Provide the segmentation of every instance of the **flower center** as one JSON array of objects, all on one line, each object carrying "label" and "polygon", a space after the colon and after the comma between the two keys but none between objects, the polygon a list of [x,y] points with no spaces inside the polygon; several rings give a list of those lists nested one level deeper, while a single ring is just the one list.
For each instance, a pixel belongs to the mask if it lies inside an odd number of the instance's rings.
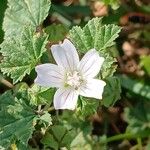
[{"label": "flower center", "polygon": [[74,71],[72,72],[68,72],[66,75],[66,80],[65,85],[68,86],[72,87],[77,90],[83,82],[83,79],[81,75],[80,75],[78,71]]}]

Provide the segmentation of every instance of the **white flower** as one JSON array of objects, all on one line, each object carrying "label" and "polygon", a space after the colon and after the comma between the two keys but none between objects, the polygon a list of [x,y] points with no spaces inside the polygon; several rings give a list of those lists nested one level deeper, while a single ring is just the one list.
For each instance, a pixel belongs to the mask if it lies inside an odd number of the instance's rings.
[{"label": "white flower", "polygon": [[40,65],[36,67],[37,77],[35,80],[35,83],[41,86],[45,86],[54,87],[58,88],[54,96],[54,105],[55,109],[71,109],[71,110],[75,109],[77,102],[79,94],[80,95],[87,97],[92,97],[98,99],[102,99],[102,95],[104,87],[106,84],[103,80],[93,79],[99,72],[102,65],[104,61],[104,58],[99,56],[98,52],[94,49],[92,49],[85,54],[83,58],[79,62],[79,57],[75,48],[73,44],[67,39],[66,38],[62,44],[54,45],[53,44],[51,48],[53,56],[55,60],[58,65],[52,64],[49,63]]}]

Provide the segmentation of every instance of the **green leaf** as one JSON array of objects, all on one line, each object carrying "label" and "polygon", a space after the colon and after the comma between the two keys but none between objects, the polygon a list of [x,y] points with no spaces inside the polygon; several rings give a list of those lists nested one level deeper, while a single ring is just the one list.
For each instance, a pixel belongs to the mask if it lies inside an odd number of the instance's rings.
[{"label": "green leaf", "polygon": [[115,10],[119,8],[119,0],[101,0],[107,5],[109,5]]},{"label": "green leaf", "polygon": [[[0,96],[0,146],[7,148],[13,146],[17,146],[18,149],[29,149],[28,146],[28,142],[30,138],[32,138],[33,131],[35,130],[34,126],[38,123],[38,124],[42,123],[46,128],[52,125],[52,120],[51,116],[48,112],[44,111],[41,116],[40,112],[38,115],[38,112],[35,107],[31,106],[29,103],[29,98],[26,90],[26,93],[24,87],[22,90],[17,92],[13,93],[9,91]],[[41,127],[44,129],[42,125]]]},{"label": "green leaf", "polygon": [[82,14],[82,16],[87,16],[91,15],[92,11],[88,5],[81,5],[81,1],[80,0],[80,4],[72,5],[57,5],[56,3],[56,6],[53,2],[52,9],[50,10],[57,12],[58,12],[63,16],[67,16],[69,19],[68,15],[71,16],[77,14]]},{"label": "green leaf", "polygon": [[24,99],[18,99],[17,97],[15,98],[13,97],[11,92],[7,92],[0,96],[0,144],[1,146],[6,148],[7,149],[10,145],[16,143],[14,142],[19,140],[23,145],[27,145],[27,143],[32,134],[34,130],[34,124],[36,117],[35,113],[34,112],[31,107],[32,106],[29,106],[27,101]]},{"label": "green leaf", "polygon": [[48,39],[52,42],[57,42],[63,40],[66,35],[68,32],[68,28],[62,24],[53,24],[45,28],[45,32],[49,35]]},{"label": "green leaf", "polygon": [[46,47],[47,41],[47,36],[42,36],[37,33],[37,34],[34,32],[36,31],[31,28],[25,28],[22,33],[22,34],[21,38],[14,38],[7,40],[6,40],[1,44],[1,48],[0,52],[2,53],[3,57],[3,59],[0,65],[0,67],[1,71],[5,74],[10,75],[13,80],[14,83],[17,83],[19,81],[21,81],[26,74],[30,74],[31,71],[39,62],[42,55],[46,50],[45,45]]},{"label": "green leaf", "polygon": [[45,113],[41,116],[39,118],[42,123],[46,123],[48,126],[52,125],[52,120],[51,115],[47,112],[43,112]]},{"label": "green leaf", "polygon": [[108,150],[109,149],[107,145],[109,143],[105,142],[107,140],[107,136],[105,134],[99,137],[99,145],[101,149],[102,150]]},{"label": "green leaf", "polygon": [[150,111],[149,107],[150,109],[150,104],[149,102],[143,103],[144,102],[139,102],[135,107],[129,108],[125,108],[124,116],[126,121],[128,124],[127,131],[131,132],[135,134],[143,135],[142,133],[146,134],[144,133],[148,132],[146,133],[150,133]]},{"label": "green leaf", "polygon": [[[76,131],[73,139],[70,146],[71,148],[71,150],[73,150],[80,149],[82,146],[82,149],[92,150],[93,147],[95,147],[94,144],[94,140],[91,135],[92,127],[88,121],[87,123],[84,119],[84,121],[82,120],[79,124],[79,126],[74,126],[73,131],[76,127],[77,130]],[[78,118],[77,119],[78,121]]]},{"label": "green leaf", "polygon": [[119,26],[113,24],[107,25],[103,25],[102,22],[102,18],[94,18],[87,23],[83,29],[77,26],[73,27],[69,32],[69,37],[73,43],[79,51],[80,52],[84,53],[93,48],[94,48],[98,51],[99,51],[100,56],[104,57],[105,59],[104,63],[103,64],[101,74],[101,78],[106,79],[104,78],[109,77],[113,75],[113,74],[116,70],[116,65],[113,64],[116,62],[114,58],[111,50],[109,49],[107,49],[115,44],[114,40],[120,35],[118,35],[121,29]]},{"label": "green leaf", "polygon": [[14,88],[13,89],[14,95],[16,95],[20,94],[22,96],[24,92],[25,94],[25,96],[26,98],[27,90],[29,87],[27,83],[23,82],[16,84]]},{"label": "green leaf", "polygon": [[86,52],[88,48],[85,42],[85,36],[83,30],[80,28],[82,27],[76,26],[72,28],[69,32],[69,37],[73,43],[74,43],[77,49],[81,52]]},{"label": "green leaf", "polygon": [[58,143],[53,136],[54,135],[52,135],[48,132],[46,132],[46,133],[42,139],[41,141],[44,145],[45,147],[49,147],[55,149],[53,150],[58,150],[59,146]]},{"label": "green leaf", "polygon": [[3,40],[4,33],[2,29],[2,24],[4,16],[4,13],[7,6],[7,0],[3,0],[2,2],[1,0],[0,11],[1,9],[0,18],[0,44]]},{"label": "green leaf", "polygon": [[85,117],[88,117],[92,115],[97,112],[97,109],[99,105],[99,100],[93,99],[83,97],[80,97],[79,101],[78,99],[78,106],[76,112],[77,115]]},{"label": "green leaf", "polygon": [[121,87],[120,81],[118,77],[109,77],[111,78],[107,78],[106,81],[106,86],[104,88],[103,98],[102,103],[105,107],[109,107],[114,105],[116,101],[120,99]]},{"label": "green leaf", "polygon": [[71,29],[69,33],[69,36],[71,40],[75,45],[79,51],[84,52],[85,52],[93,48],[94,48],[99,51],[105,50],[105,49],[114,45],[114,40],[118,37],[119,31],[120,33],[121,28],[116,25],[112,24],[108,25],[102,25],[101,20],[102,22],[102,18],[95,18],[91,20],[84,26],[82,30],[80,27],[76,26]]},{"label": "green leaf", "polygon": [[150,100],[150,88],[149,84],[145,83],[142,81],[135,79],[133,79],[127,76],[123,75],[119,75],[118,77],[120,78],[121,82],[121,86],[124,88],[137,95],[143,97],[148,100]]},{"label": "green leaf", "polygon": [[52,126],[48,132],[47,131],[45,135],[41,141],[46,147],[50,147],[57,150],[58,149],[64,147],[68,147],[70,144],[72,140],[72,138],[69,131],[64,127],[60,125],[56,125]]},{"label": "green leaf", "polygon": [[93,142],[91,136],[87,134],[88,135],[83,134],[85,133],[81,131],[78,135],[77,133],[77,135],[74,139],[71,144],[71,150],[80,150],[81,146],[82,148],[83,149],[88,150],[92,150],[93,147],[92,142]]},{"label": "green leaf", "polygon": [[56,125],[51,128],[53,134],[58,141],[61,142],[64,135],[65,135],[67,131],[64,127],[59,125]]},{"label": "green leaf", "polygon": [[[16,144],[14,146],[16,146],[16,147],[14,147],[14,149],[11,150],[32,150],[29,146],[23,144],[23,143],[21,143],[20,141],[17,141]],[[15,149],[15,148],[17,148]],[[12,146],[11,147],[12,147]]]},{"label": "green leaf", "polygon": [[94,141],[93,140],[91,136],[91,133],[93,128],[91,124],[88,119],[84,119],[86,118],[80,115],[77,115],[77,114],[71,111],[66,111],[68,110],[64,111],[62,115],[60,116],[59,120],[62,126],[66,128],[69,132],[70,134],[70,138],[71,144],[68,149],[70,148],[72,150],[72,149],[76,150],[82,147],[83,145],[83,149],[90,148],[87,146],[93,146],[93,147],[95,146],[90,144]]},{"label": "green leaf", "polygon": [[[85,42],[87,46],[88,50],[92,48],[97,48],[97,43],[99,39],[99,36],[101,36],[97,34],[100,32],[102,24],[102,18],[96,18],[91,20],[85,25],[85,27],[83,29],[84,39],[85,37]],[[98,48],[97,50],[99,50]]]},{"label": "green leaf", "polygon": [[29,87],[28,91],[30,98],[30,102],[32,105],[36,105],[37,107],[37,105],[46,104],[51,105],[53,98],[55,90],[56,89],[51,88],[47,88],[39,86],[35,84],[36,85],[33,85],[30,89]]},{"label": "green leaf", "polygon": [[3,29],[5,32],[5,38],[7,37],[11,37],[14,35],[20,35],[20,34],[24,27],[24,25],[30,25],[35,28],[41,24],[47,16],[50,8],[50,4],[51,4],[50,0],[13,0],[8,0],[8,7],[5,13],[4,21],[3,24]]},{"label": "green leaf", "polygon": [[101,78],[104,79],[108,77],[114,76],[112,75],[115,73],[117,66],[115,63],[116,62],[114,58],[107,53],[101,52],[100,51],[100,56],[103,56],[105,59],[100,72]]},{"label": "green leaf", "polygon": [[148,74],[149,76],[150,74],[150,66],[149,68],[150,64],[150,56],[142,56],[141,58],[140,65],[145,69]]},{"label": "green leaf", "polygon": [[27,146],[24,145],[20,143],[17,145],[17,149],[20,150],[28,150],[26,149],[31,150],[33,149],[31,149]]}]

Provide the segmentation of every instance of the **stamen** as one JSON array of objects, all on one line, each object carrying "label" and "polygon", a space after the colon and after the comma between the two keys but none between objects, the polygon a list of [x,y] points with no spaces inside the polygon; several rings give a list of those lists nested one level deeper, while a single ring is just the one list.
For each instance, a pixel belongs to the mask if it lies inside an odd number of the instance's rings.
[{"label": "stamen", "polygon": [[66,76],[66,80],[65,85],[68,86],[72,87],[76,90],[80,87],[83,82],[83,78],[82,77],[78,71],[73,71],[75,72],[67,72]]}]

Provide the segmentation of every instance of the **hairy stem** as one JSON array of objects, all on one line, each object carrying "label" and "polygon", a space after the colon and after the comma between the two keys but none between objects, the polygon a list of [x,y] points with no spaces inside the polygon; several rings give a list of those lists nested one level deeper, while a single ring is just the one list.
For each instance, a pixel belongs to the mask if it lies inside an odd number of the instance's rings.
[{"label": "hairy stem", "polygon": [[14,85],[5,79],[4,79],[2,75],[0,75],[0,82],[6,86],[10,88],[13,88],[14,86]]}]

